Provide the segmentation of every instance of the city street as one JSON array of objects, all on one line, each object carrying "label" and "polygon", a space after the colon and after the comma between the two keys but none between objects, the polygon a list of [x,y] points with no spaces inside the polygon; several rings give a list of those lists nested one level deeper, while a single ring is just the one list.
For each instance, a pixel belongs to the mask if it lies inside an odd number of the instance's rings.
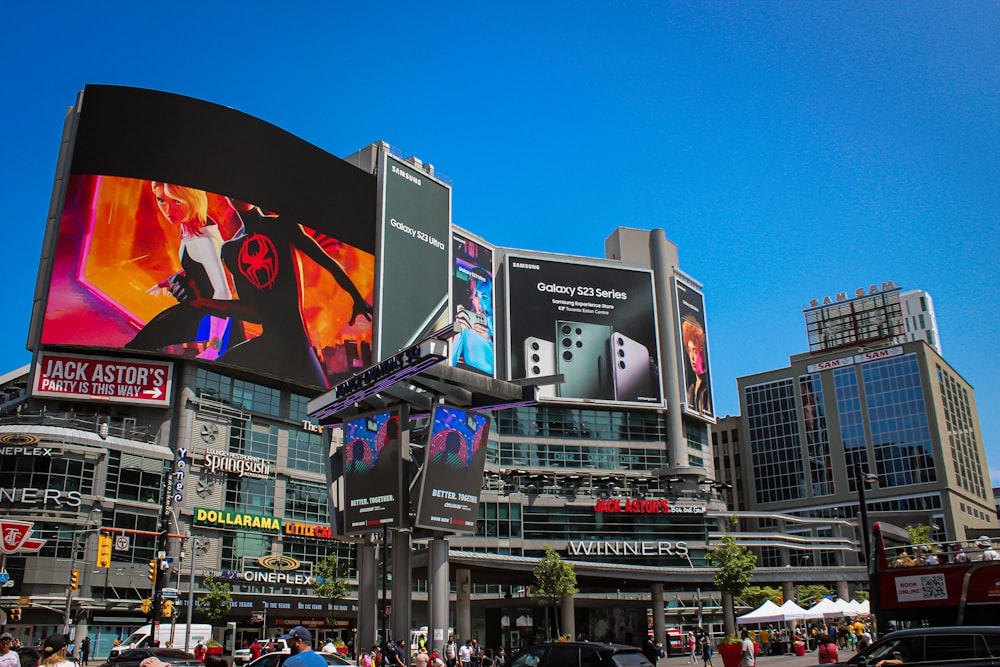
[{"label": "city street", "polygon": [[[773,656],[757,656],[757,667],[812,667],[818,664],[818,658],[815,651],[802,656],[787,655]],[[690,663],[687,656],[674,656],[668,659],[664,658],[659,660],[656,667],[683,667],[690,665],[701,667],[704,663],[700,657]],[[717,652],[713,655],[712,662],[715,667],[724,667],[721,656]],[[841,660],[846,660],[854,656],[856,652],[848,650],[841,653]]]}]

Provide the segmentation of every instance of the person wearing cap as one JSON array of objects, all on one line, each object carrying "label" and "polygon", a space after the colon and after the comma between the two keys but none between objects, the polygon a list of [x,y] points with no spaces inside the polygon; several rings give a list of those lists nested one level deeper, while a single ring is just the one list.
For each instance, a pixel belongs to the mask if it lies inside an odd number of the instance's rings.
[{"label": "person wearing cap", "polygon": [[286,641],[292,654],[284,663],[284,667],[327,667],[326,660],[312,649],[313,638],[311,632],[303,626],[296,626],[283,637]]},{"label": "person wearing cap", "polygon": [[919,548],[919,552],[918,561],[920,565],[935,565],[939,564],[939,560],[936,554],[933,553],[929,545],[921,545]]},{"label": "person wearing cap", "polygon": [[0,667],[20,667],[20,660],[18,654],[11,649],[13,638],[11,633],[5,632],[0,635]]},{"label": "person wearing cap", "polygon": [[74,663],[69,660],[67,654],[67,645],[66,636],[61,634],[53,634],[46,638],[43,644],[42,651],[42,657],[39,664],[48,667],[75,667]]},{"label": "person wearing cap", "polygon": [[956,543],[950,544],[949,563],[958,564],[968,563],[969,559],[961,543]]},{"label": "person wearing cap", "polygon": [[990,537],[982,534],[976,541],[976,546],[983,550],[980,560],[985,561],[1000,561],[1000,553],[993,549]]}]

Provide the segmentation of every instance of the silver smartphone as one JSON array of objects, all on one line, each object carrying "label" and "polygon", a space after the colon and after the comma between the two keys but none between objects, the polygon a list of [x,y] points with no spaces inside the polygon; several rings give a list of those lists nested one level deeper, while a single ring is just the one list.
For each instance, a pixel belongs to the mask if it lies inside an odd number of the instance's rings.
[{"label": "silver smartphone", "polygon": [[660,396],[654,362],[646,346],[623,334],[614,331],[611,338],[611,351],[616,400],[634,402],[660,403]]},{"label": "silver smartphone", "polygon": [[614,387],[610,368],[609,347],[612,331],[610,326],[561,320],[556,322],[556,371],[564,375],[564,382],[558,386],[558,395],[563,398],[570,398],[600,400],[614,400]]},{"label": "silver smartphone", "polygon": [[[532,378],[552,375],[556,375],[555,342],[535,337],[527,337],[524,342],[525,377]],[[549,384],[537,386],[537,397],[542,398],[556,398],[556,385]]]}]

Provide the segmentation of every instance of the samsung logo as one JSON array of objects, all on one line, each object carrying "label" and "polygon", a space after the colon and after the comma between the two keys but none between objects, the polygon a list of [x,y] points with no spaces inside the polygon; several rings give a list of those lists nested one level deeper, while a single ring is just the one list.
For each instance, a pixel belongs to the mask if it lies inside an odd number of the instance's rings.
[{"label": "samsung logo", "polygon": [[523,262],[514,261],[512,264],[513,268],[518,268],[534,270],[540,270],[540,266],[536,264],[525,263]]},{"label": "samsung logo", "polygon": [[421,179],[412,175],[409,173],[398,168],[394,165],[391,165],[391,169],[392,173],[397,175],[411,182],[412,182],[418,186],[422,185]]}]

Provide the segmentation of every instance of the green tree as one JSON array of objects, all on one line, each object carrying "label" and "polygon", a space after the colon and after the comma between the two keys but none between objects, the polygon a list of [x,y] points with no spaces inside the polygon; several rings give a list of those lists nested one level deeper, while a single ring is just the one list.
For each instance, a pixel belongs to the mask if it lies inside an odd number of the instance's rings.
[{"label": "green tree", "polygon": [[930,543],[931,529],[929,525],[919,524],[915,526],[907,525],[905,528],[909,535],[911,545],[921,545]]},{"label": "green tree", "polygon": [[734,599],[740,597],[749,585],[756,563],[756,555],[748,548],[738,545],[735,539],[727,530],[717,544],[706,553],[706,561],[715,568],[714,583],[723,594],[724,618],[724,631],[730,635],[734,635],[736,631]]},{"label": "green tree", "polygon": [[811,584],[796,587],[796,591],[797,603],[801,606],[807,608],[812,606],[825,597],[833,594],[832,588],[819,584]]},{"label": "green tree", "polygon": [[740,596],[737,602],[752,609],[760,607],[765,601],[769,600],[778,605],[782,604],[782,591],[780,588],[767,586],[763,587],[759,586],[749,586]]},{"label": "green tree", "polygon": [[210,575],[205,577],[203,583],[208,592],[198,597],[197,602],[209,619],[215,621],[223,618],[230,614],[232,601],[231,592],[231,585],[227,582],[220,580]]},{"label": "green tree", "polygon": [[[545,623],[546,635],[549,635],[549,623],[548,606],[554,606],[558,604],[564,599],[572,596],[578,592],[576,575],[572,565],[562,560],[558,553],[547,544],[544,546],[545,554],[534,569],[534,573],[536,584],[531,590],[531,596],[545,605]],[[557,619],[556,634],[561,634]]]},{"label": "green tree", "polygon": [[854,597],[858,602],[862,602],[870,599],[870,592],[867,590],[859,590],[861,589],[855,591],[855,595]]},{"label": "green tree", "polygon": [[[314,569],[314,575],[316,582],[313,586],[313,591],[318,597],[334,602],[345,597],[348,591],[348,584],[346,578],[346,564],[341,564],[336,555],[332,555],[317,564]],[[328,621],[332,622],[335,618],[335,614],[332,610],[328,615]]]}]

